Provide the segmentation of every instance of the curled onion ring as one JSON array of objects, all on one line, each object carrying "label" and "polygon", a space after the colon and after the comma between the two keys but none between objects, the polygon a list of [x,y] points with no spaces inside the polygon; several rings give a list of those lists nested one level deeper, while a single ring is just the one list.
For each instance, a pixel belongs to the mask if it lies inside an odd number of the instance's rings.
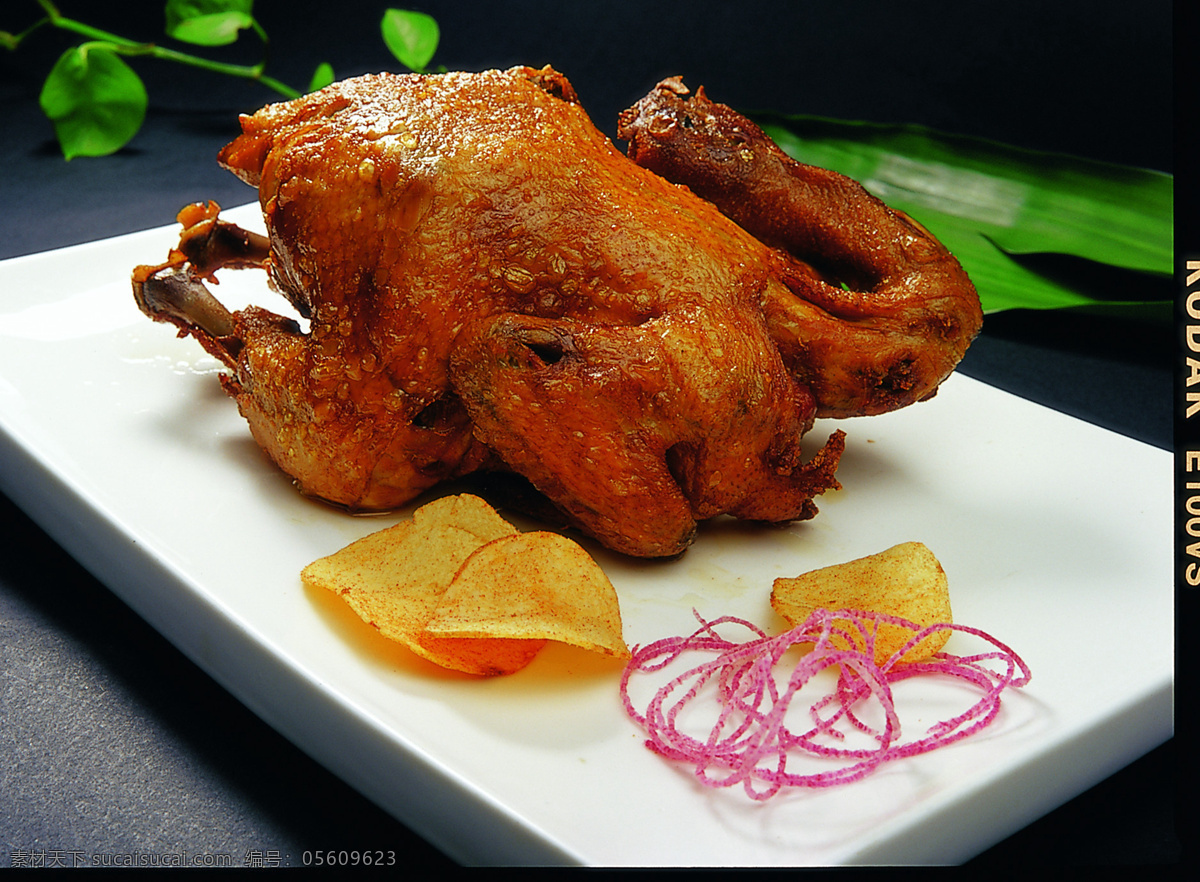
[{"label": "curled onion ring", "polygon": [[[924,627],[899,617],[851,609],[817,609],[803,624],[772,638],[752,623],[728,615],[709,622],[695,612],[702,626],[688,637],[673,637],[635,648],[619,685],[626,712],[648,732],[646,746],[665,757],[694,764],[696,778],[708,787],[727,787],[740,784],[754,800],[767,800],[785,787],[825,787],[860,780],[887,761],[918,755],[965,738],[989,725],[999,712],[1001,693],[1008,687],[1022,687],[1031,680],[1030,669],[1010,648],[981,630],[947,622]],[[921,739],[904,742],[891,686],[899,681],[921,674],[950,675],[978,688],[983,695],[963,713],[933,725]],[[980,637],[995,649],[964,657],[940,652],[923,662],[902,663],[903,654],[931,633],[950,629]],[[628,689],[633,675],[659,672],[695,650],[717,656],[674,677],[654,694],[644,714],[635,708]],[[800,733],[784,720],[794,697],[818,672],[838,665],[836,687],[809,707],[810,727]],[[680,731],[680,716],[713,681],[721,710],[707,737],[700,739]],[[881,621],[912,630],[912,638],[882,665],[874,663],[874,634]],[[835,762],[834,768],[806,775],[787,771],[789,756],[806,754]],[[774,671],[788,648],[813,643],[783,683]],[[756,636],[740,644],[721,636],[716,629],[726,624],[742,626]],[[865,749],[840,746],[847,734],[844,728],[862,733],[873,744]],[[863,703],[872,697],[882,711],[882,723],[869,723]],[[851,639],[846,624],[857,630],[860,640]]]}]

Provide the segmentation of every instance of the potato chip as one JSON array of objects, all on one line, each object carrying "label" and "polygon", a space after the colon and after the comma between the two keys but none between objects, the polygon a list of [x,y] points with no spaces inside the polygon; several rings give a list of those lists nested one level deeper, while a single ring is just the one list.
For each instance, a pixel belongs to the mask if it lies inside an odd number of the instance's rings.
[{"label": "potato chip", "polygon": [[624,641],[618,599],[611,582],[590,555],[576,543],[556,533],[535,531],[499,537],[478,549],[464,562],[426,627],[428,633],[441,636],[474,637],[536,638],[558,641],[625,659],[631,655]]},{"label": "potato chip", "polygon": [[[832,610],[853,609],[887,614],[903,618],[924,627],[934,624],[952,622],[947,578],[938,560],[926,546],[918,542],[907,542],[867,557],[815,570],[795,578],[775,579],[771,599],[772,607],[794,627],[803,623],[814,610],[822,608]],[[875,660],[880,666],[913,636],[912,631],[884,622],[880,626],[876,639]],[[949,636],[949,630],[942,630],[929,636],[904,654],[903,661],[910,663],[927,659],[942,648]],[[855,630],[839,620],[838,625],[852,632],[859,649],[863,648]]]},{"label": "potato chip", "polygon": [[300,574],[305,586],[326,588],[342,597],[360,617],[377,628],[384,636],[402,643],[419,655],[439,665],[467,673],[489,675],[510,673],[528,664],[544,644],[543,639],[483,640],[436,637],[425,633],[424,627],[463,562],[481,545],[516,531],[480,498],[465,494],[441,498],[417,509],[412,519],[364,537],[334,554],[311,563]]}]

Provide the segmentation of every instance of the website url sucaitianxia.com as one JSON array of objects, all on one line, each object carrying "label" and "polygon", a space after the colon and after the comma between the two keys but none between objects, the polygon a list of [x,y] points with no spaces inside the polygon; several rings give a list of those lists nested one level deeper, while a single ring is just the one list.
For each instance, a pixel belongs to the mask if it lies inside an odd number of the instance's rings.
[{"label": "website url sucaitianxia.com", "polygon": [[45,848],[23,849],[18,848],[8,851],[9,865],[13,868],[62,868],[85,867],[140,868],[186,868],[279,867],[291,865],[290,856],[274,850],[249,850],[245,854],[236,856],[230,853],[208,852],[164,851],[95,852],[81,849],[59,849]]}]

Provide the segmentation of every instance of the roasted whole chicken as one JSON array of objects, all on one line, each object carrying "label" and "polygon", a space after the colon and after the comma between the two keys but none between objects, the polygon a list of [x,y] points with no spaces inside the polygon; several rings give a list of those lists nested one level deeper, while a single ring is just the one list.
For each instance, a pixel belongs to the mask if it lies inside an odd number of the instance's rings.
[{"label": "roasted whole chicken", "polygon": [[[800,440],[817,418],[879,413],[930,396],[955,366],[981,324],[978,297],[960,266],[927,232],[844,177],[792,162],[747,119],[670,79],[619,120],[627,157],[593,126],[566,78],[553,70],[522,67],[500,72],[362,76],[242,118],[243,133],[220,153],[220,163],[258,190],[267,238],[222,221],[213,203],[185,207],[181,240],[164,263],[134,270],[134,295],[143,312],[192,336],[230,369],[222,379],[261,448],[309,494],[356,511],[397,508],[441,482],[483,471],[521,475],[571,524],[619,552],[648,557],[676,555],[691,542],[698,522],[721,514],[773,523],[810,518],[814,496],[838,486],[834,473],[845,439],[840,430],[806,456]],[[204,285],[221,268],[259,267],[296,308],[300,321],[253,307],[231,313]]]}]

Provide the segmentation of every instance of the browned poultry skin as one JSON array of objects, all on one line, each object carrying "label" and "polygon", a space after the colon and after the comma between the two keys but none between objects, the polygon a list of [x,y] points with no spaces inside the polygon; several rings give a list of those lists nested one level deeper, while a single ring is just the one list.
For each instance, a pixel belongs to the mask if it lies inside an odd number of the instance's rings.
[{"label": "browned poultry skin", "polygon": [[779,248],[802,262],[780,276],[784,284],[767,286],[764,307],[770,333],[794,376],[816,396],[818,417],[845,417],[883,413],[929,397],[958,364],[983,323],[978,295],[960,264],[946,248],[911,218],[886,206],[849,177],[792,160],[757,125],[729,107],[709,100],[701,87],[693,96],[679,78],[664,80],[639,103],[622,114],[618,131],[633,161],[691,189],[766,244]]},{"label": "browned poultry skin", "polygon": [[[813,516],[813,496],[838,485],[833,475],[843,442],[840,431],[813,457],[801,456],[801,435],[811,427],[816,406],[808,390],[790,375],[769,333],[762,305],[791,264],[695,195],[630,162],[591,124],[567,81],[553,70],[518,68],[474,74],[363,77],[243,118],[243,134],[221,153],[221,163],[257,188],[270,237],[268,257],[249,241],[240,255],[205,256],[216,221],[212,209],[186,209],[184,243],[166,264],[135,271],[135,294],[146,313],[193,335],[232,369],[225,383],[263,449],[309,493],[355,510],[397,507],[438,483],[480,469],[510,469],[528,478],[575,524],[613,549],[637,556],[675,555],[690,542],[698,520],[721,514],[777,522]],[[310,330],[257,308],[226,314],[199,283],[218,263],[260,264],[311,325]]]}]

